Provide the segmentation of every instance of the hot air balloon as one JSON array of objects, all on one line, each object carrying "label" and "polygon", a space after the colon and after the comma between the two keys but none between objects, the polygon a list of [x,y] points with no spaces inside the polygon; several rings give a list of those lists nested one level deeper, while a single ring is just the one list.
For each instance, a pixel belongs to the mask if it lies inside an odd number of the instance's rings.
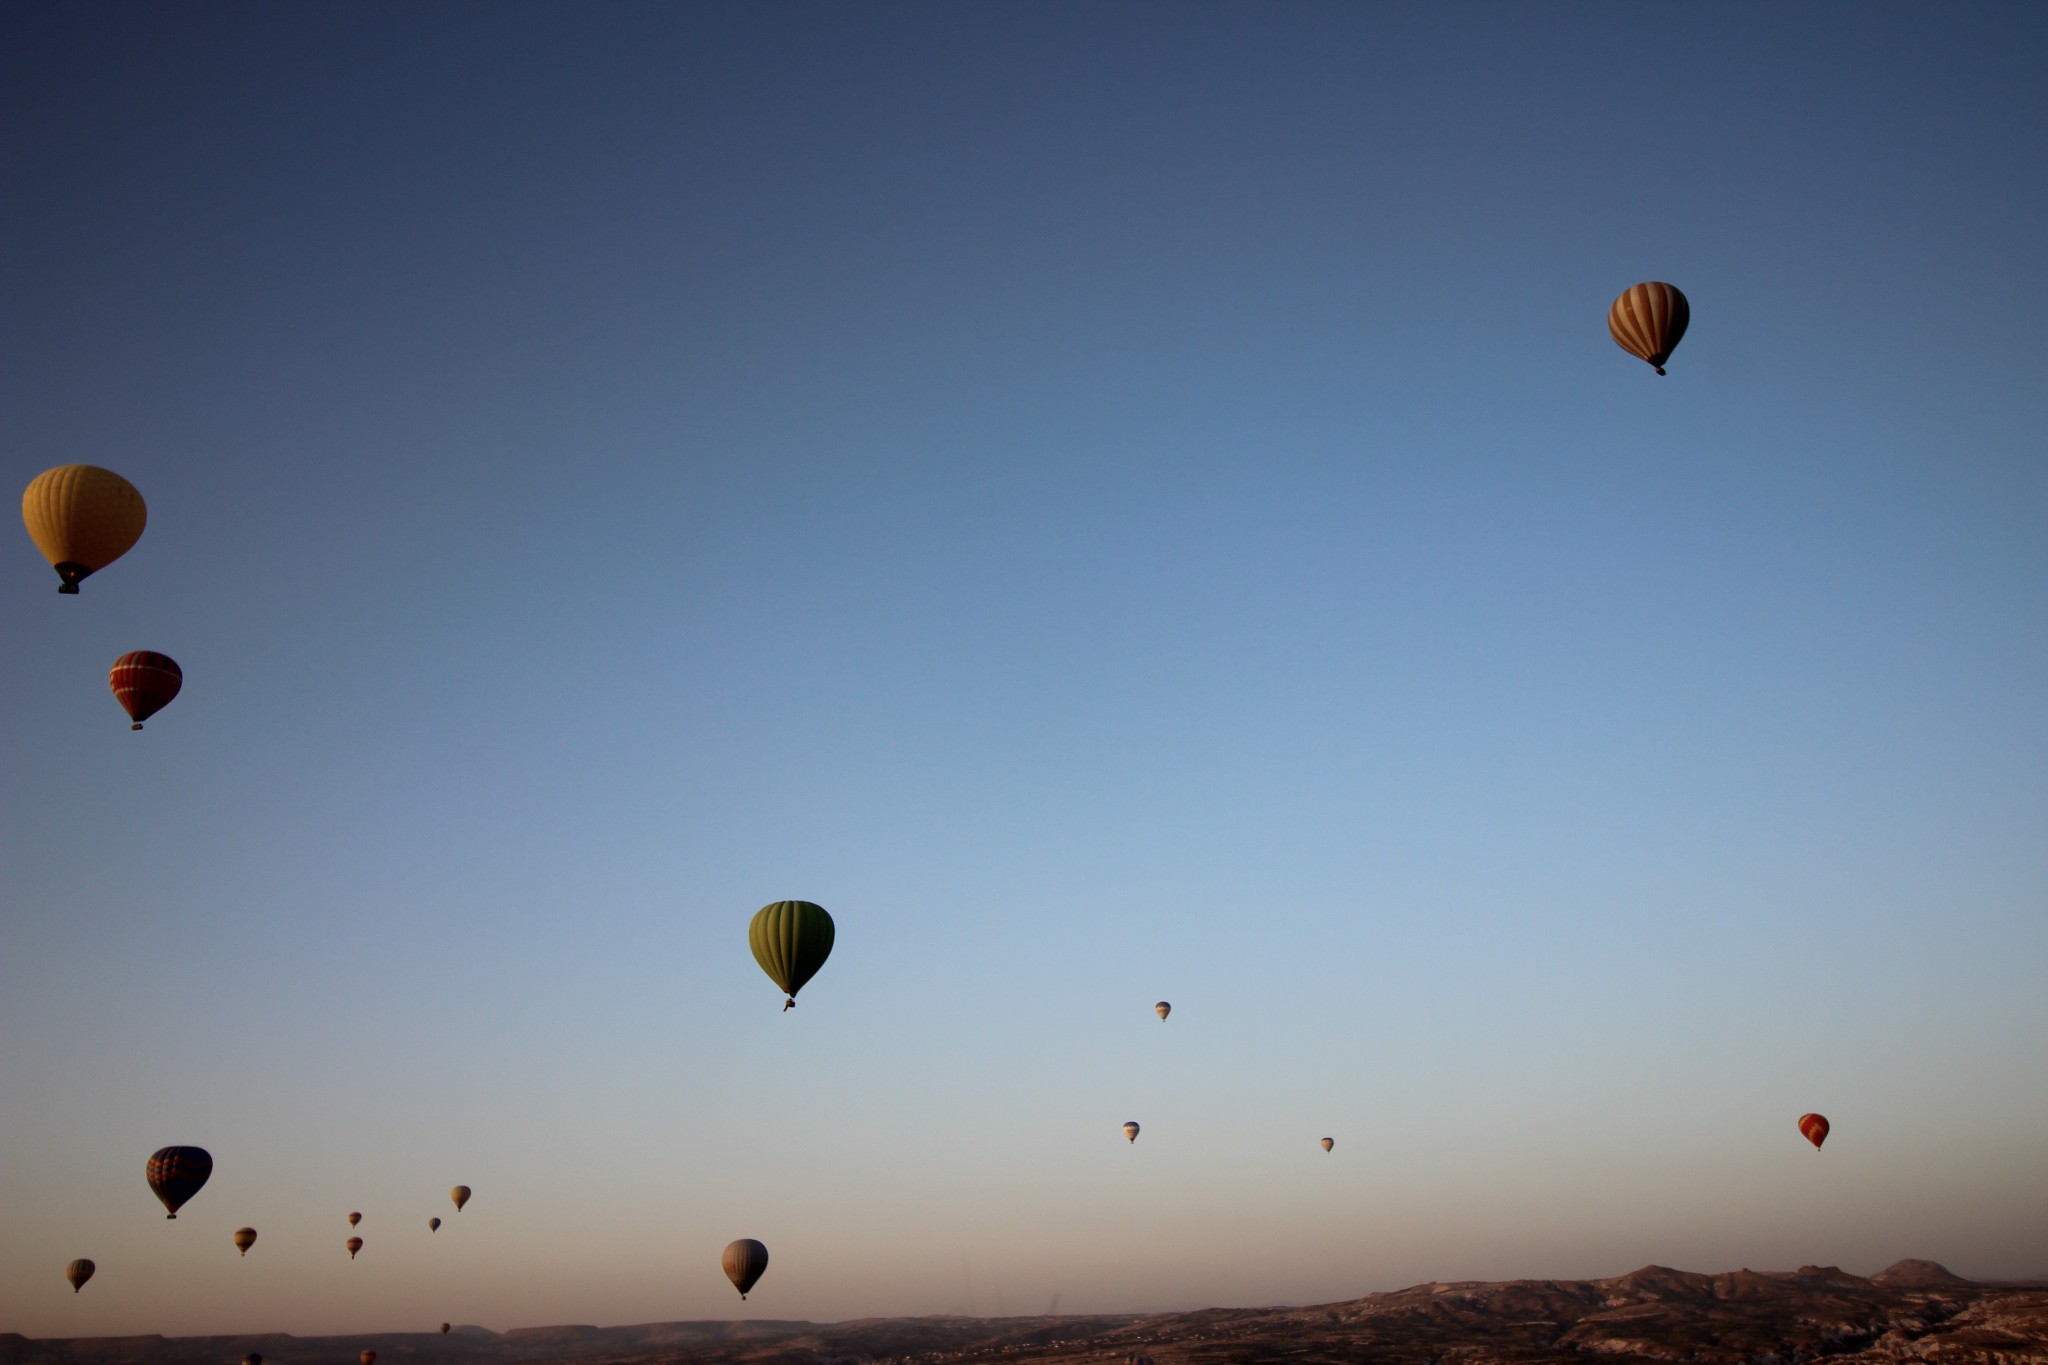
[{"label": "hot air balloon", "polygon": [[428,1224],[430,1232],[436,1232],[441,1224],[441,1220],[437,1217],[430,1217]]},{"label": "hot air balloon", "polygon": [[1171,1011],[1171,1006],[1169,1002],[1163,1001],[1159,1001],[1154,1008],[1159,1018],[1163,1021],[1167,1019]]},{"label": "hot air balloon", "polygon": [[349,1253],[350,1259],[354,1259],[357,1253],[364,1244],[363,1239],[357,1236],[352,1236],[346,1239],[345,1245]]},{"label": "hot air balloon", "polygon": [[745,1301],[747,1293],[759,1280],[767,1267],[769,1258],[767,1248],[760,1241],[752,1239],[740,1239],[728,1244],[722,1255],[722,1269]]},{"label": "hot air balloon", "polygon": [[110,669],[109,683],[115,697],[130,716],[133,730],[141,730],[145,720],[168,705],[178,694],[182,685],[182,672],[178,664],[167,655],[150,651],[133,651],[118,658]]},{"label": "hot air balloon", "polygon": [[1611,305],[1608,321],[1612,337],[1621,348],[1649,363],[1658,375],[1665,375],[1663,365],[1686,332],[1689,322],[1689,302],[1681,291],[1668,283],[1653,281],[1638,284],[1623,292]]},{"label": "hot air balloon", "polygon": [[352,1211],[347,1216],[347,1221],[351,1227],[358,1226],[362,1218],[362,1213]]},{"label": "hot air balloon", "polygon": [[1330,1137],[1325,1137],[1320,1140],[1320,1144],[1325,1152],[1330,1152],[1334,1146],[1334,1139]]},{"label": "hot air balloon", "polygon": [[759,966],[786,993],[785,1011],[794,1006],[796,992],[819,971],[832,950],[835,934],[834,921],[822,907],[807,901],[779,901],[765,906],[753,917],[749,929],[749,945]]},{"label": "hot air balloon", "polygon": [[462,1209],[471,1197],[472,1192],[469,1186],[459,1185],[452,1188],[450,1196],[458,1212]]},{"label": "hot air balloon", "polygon": [[146,524],[146,506],[139,492],[119,474],[91,465],[68,465],[46,471],[31,482],[23,494],[22,515],[30,536],[61,577],[60,594],[77,594],[79,581],[119,558],[136,543]]},{"label": "hot air balloon", "polygon": [[359,1358],[361,1365],[373,1365],[377,1357],[377,1351],[366,1349],[360,1353]]},{"label": "hot air balloon", "polygon": [[1135,1121],[1127,1121],[1123,1126],[1122,1131],[1129,1141],[1134,1144],[1140,1131],[1140,1125]]},{"label": "hot air balloon", "polygon": [[1818,1151],[1831,1131],[1829,1121],[1823,1116],[1817,1113],[1807,1113],[1798,1119],[1798,1128],[1801,1133]]},{"label": "hot air balloon", "polygon": [[92,1278],[96,1270],[96,1264],[90,1259],[81,1258],[72,1260],[67,1266],[65,1273],[67,1279],[73,1286],[75,1294],[81,1289],[83,1285]]},{"label": "hot air balloon", "polygon": [[257,1241],[257,1231],[247,1226],[234,1231],[233,1238],[234,1245],[239,1249],[242,1255],[246,1256],[247,1249]]},{"label": "hot air balloon", "polygon": [[440,1329],[441,1334],[448,1334],[451,1329],[451,1324],[446,1322],[441,1324]]},{"label": "hot air balloon", "polygon": [[158,1150],[146,1163],[146,1177],[149,1185],[166,1208],[168,1218],[175,1219],[179,1208],[197,1194],[210,1176],[214,1162],[206,1150],[193,1146],[173,1146]]}]

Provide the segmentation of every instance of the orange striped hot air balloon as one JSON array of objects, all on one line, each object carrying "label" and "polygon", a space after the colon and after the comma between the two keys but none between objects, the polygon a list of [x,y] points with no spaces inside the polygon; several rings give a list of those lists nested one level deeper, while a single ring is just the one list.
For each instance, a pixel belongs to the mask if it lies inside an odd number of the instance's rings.
[{"label": "orange striped hot air balloon", "polygon": [[356,1255],[364,1245],[363,1238],[352,1236],[346,1239],[345,1245],[349,1253],[350,1259],[354,1259]]},{"label": "orange striped hot air balloon", "polygon": [[1677,287],[1660,281],[1642,282],[1623,292],[1611,305],[1608,321],[1612,337],[1621,348],[1649,363],[1659,376],[1665,374],[1663,366],[1684,335],[1689,324],[1689,301]]},{"label": "orange striped hot air balloon", "polygon": [[116,660],[109,673],[109,683],[115,697],[132,718],[131,730],[142,730],[144,721],[174,700],[182,688],[182,670],[170,656],[150,651],[132,651]]},{"label": "orange striped hot air balloon", "polygon": [[1830,1132],[1830,1122],[1823,1116],[1817,1113],[1807,1113],[1798,1119],[1798,1130],[1818,1151]]},{"label": "orange striped hot air balloon", "polygon": [[138,541],[146,522],[146,506],[139,492],[119,474],[91,465],[70,465],[50,469],[33,480],[23,494],[22,513],[30,536],[61,577],[60,594],[78,594],[78,582],[125,554]]}]

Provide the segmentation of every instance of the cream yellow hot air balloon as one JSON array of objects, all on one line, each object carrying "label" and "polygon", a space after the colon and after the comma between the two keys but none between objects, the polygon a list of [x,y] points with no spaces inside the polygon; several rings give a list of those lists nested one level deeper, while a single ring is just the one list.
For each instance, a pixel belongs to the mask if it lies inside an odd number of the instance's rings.
[{"label": "cream yellow hot air balloon", "polygon": [[60,593],[77,594],[79,581],[123,556],[137,541],[145,528],[147,511],[142,496],[124,477],[92,465],[67,465],[45,471],[29,484],[23,495],[22,514],[30,536],[61,577]]},{"label": "cream yellow hot air balloon", "polygon": [[463,1185],[457,1185],[450,1191],[450,1197],[459,1213],[471,1197],[472,1193],[470,1187]]},{"label": "cream yellow hot air balloon", "polygon": [[1609,323],[1611,336],[1621,348],[1649,363],[1658,375],[1665,375],[1664,363],[1682,339],[1689,324],[1689,301],[1677,287],[1660,281],[1642,282],[1623,292],[1610,306]]}]

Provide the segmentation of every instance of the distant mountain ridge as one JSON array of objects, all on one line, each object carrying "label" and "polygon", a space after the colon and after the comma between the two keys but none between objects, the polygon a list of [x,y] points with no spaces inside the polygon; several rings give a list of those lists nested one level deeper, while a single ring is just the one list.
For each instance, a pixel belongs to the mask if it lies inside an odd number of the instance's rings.
[{"label": "distant mountain ridge", "polygon": [[573,1324],[512,1329],[300,1338],[280,1334],[181,1338],[151,1336],[38,1340],[0,1333],[0,1365],[231,1365],[258,1351],[269,1365],[356,1365],[360,1350],[377,1350],[380,1365],[853,1365],[1100,1365],[1133,1360],[1165,1365],[1552,1365],[1617,1357],[1724,1365],[1791,1365],[1824,1359],[1849,1365],[2016,1365],[2048,1361],[2048,1282],[1992,1284],[1967,1281],[1932,1261],[1908,1259],[1865,1279],[1831,1266],[1707,1274],[1651,1265],[1608,1279],[1430,1283],[1332,1304],[1137,1315],[864,1319],[828,1324],[783,1320],[673,1322],[614,1327]]}]

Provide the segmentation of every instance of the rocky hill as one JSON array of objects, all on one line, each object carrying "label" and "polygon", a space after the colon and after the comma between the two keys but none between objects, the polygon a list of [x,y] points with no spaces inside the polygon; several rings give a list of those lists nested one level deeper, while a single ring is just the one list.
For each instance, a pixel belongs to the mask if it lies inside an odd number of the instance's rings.
[{"label": "rocky hill", "polygon": [[329,1338],[283,1336],[37,1340],[0,1334],[0,1365],[230,1365],[257,1351],[268,1365],[355,1365],[360,1350],[375,1349],[380,1365],[669,1365],[1053,1365],[1129,1365],[1546,1365],[1614,1358],[1724,1365],[1914,1362],[1918,1365],[2048,1365],[2048,1284],[1984,1284],[1963,1280],[1934,1262],[1907,1260],[1867,1279],[1830,1267],[1701,1274],[1651,1266],[1607,1280],[1432,1283],[1344,1302],[1300,1308],[1224,1309],[1146,1316],[870,1319],[830,1324],[780,1321],[667,1323],[622,1327],[571,1326]]}]

